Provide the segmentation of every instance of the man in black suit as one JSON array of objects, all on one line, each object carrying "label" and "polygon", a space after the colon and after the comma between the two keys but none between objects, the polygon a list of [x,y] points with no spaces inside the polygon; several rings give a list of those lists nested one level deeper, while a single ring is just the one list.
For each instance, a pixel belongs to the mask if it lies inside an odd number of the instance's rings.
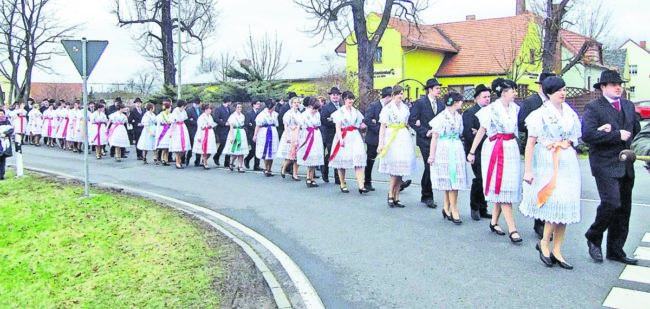
[{"label": "man in black suit", "polygon": [[[223,104],[217,108],[213,112],[213,118],[217,125],[215,129],[215,134],[219,142],[219,146],[213,160],[218,167],[220,165],[219,160],[222,153],[225,148],[227,136],[229,131],[229,127],[226,123],[230,115],[229,106],[234,99],[229,95],[225,95],[223,100]],[[230,156],[226,154],[224,161],[224,167],[229,167],[230,163]]]},{"label": "man in black suit", "polygon": [[[322,107],[321,116],[321,131],[323,139],[325,156],[324,160],[324,164],[321,169],[322,178],[324,182],[329,182],[329,158],[331,154],[333,140],[336,133],[336,127],[331,117],[332,114],[337,111],[340,107],[341,91],[336,87],[332,87],[330,91],[329,90],[330,101]],[[340,184],[337,172],[335,168],[334,173],[335,183]]]},{"label": "man in black suit", "polygon": [[244,161],[245,167],[250,170],[250,160],[253,159],[254,160],[254,164],[253,171],[260,171],[264,170],[260,166],[260,159],[256,157],[255,153],[256,149],[256,144],[253,140],[256,124],[255,120],[261,111],[262,102],[262,98],[255,98],[252,104],[252,109],[245,114],[245,130],[247,135],[248,143],[251,147],[249,153],[246,157]]},{"label": "man in black suit", "polygon": [[[201,101],[200,98],[195,98],[190,102],[193,104],[186,109],[188,117],[184,122],[187,128],[190,139],[191,147],[186,157],[185,164],[188,167],[192,156],[192,152],[194,141],[195,136],[197,132],[197,121],[201,113],[200,109],[201,105]],[[197,167],[200,165],[201,155],[196,153],[194,162],[194,166]]]},{"label": "man in black suit", "polygon": [[[523,135],[522,140],[524,144],[524,148],[527,140],[527,134],[528,132],[525,123],[525,121],[529,114],[538,109],[548,99],[542,90],[542,82],[547,78],[553,76],[557,76],[553,73],[543,72],[539,74],[538,79],[535,83],[538,84],[538,93],[525,98],[521,106],[518,116],[518,129]],[[544,221],[539,219],[535,219],[534,224],[534,231],[537,235],[539,239],[543,239]]]},{"label": "man in black suit", "polygon": [[367,145],[367,160],[365,170],[364,184],[365,188],[371,191],[375,191],[372,185],[372,171],[377,154],[380,127],[379,116],[384,105],[391,101],[392,95],[392,87],[384,87],[381,92],[381,99],[370,104],[366,110],[363,122],[367,125],[367,130],[365,136],[365,141]]},{"label": "man in black suit", "polygon": [[425,87],[426,94],[414,102],[410,110],[410,114],[408,122],[410,127],[414,129],[416,133],[416,143],[421,152],[424,164],[424,170],[421,182],[421,202],[431,209],[437,207],[433,199],[433,193],[430,175],[430,166],[427,161],[429,156],[432,132],[429,123],[432,119],[445,109],[445,104],[439,101],[438,97],[441,92],[441,85],[435,78],[427,80]]},{"label": "man in black suit", "polygon": [[[480,83],[475,89],[474,98],[477,103],[462,113],[463,121],[463,131],[464,147],[466,155],[469,154],[470,150],[476,134],[480,127],[480,123],[475,114],[482,108],[490,105],[490,99],[491,89]],[[478,221],[482,218],[490,219],[492,216],[487,209],[488,205],[485,199],[483,184],[481,164],[481,151],[483,143],[486,137],[485,135],[477,147],[474,164],[470,165],[475,176],[472,182],[470,194],[470,198],[471,216],[473,220]]]},{"label": "man in black suit", "polygon": [[624,82],[616,71],[607,70],[602,72],[598,83],[593,87],[602,91],[602,96],[588,103],[585,107],[582,122],[582,139],[589,145],[589,158],[592,174],[595,179],[601,203],[598,207],[595,220],[586,233],[587,242],[590,256],[597,262],[603,262],[601,245],[604,232],[608,230],[606,259],[633,265],[637,264],[638,260],[627,257],[623,249],[628,233],[635,173],[632,162],[621,162],[618,157],[620,152],[625,149],[630,149],[631,143],[635,136],[640,130],[640,125],[635,115],[635,107],[631,102],[621,97],[623,90],[622,86]]},{"label": "man in black suit", "polygon": [[[144,111],[141,106],[142,102],[140,98],[135,98],[134,103],[134,107],[131,111],[128,118],[128,122],[130,123],[133,128],[133,139],[130,143],[135,145],[139,139],[142,133],[144,127],[141,122]],[[142,151],[136,148],[137,160],[141,160],[143,159],[142,155]]]}]

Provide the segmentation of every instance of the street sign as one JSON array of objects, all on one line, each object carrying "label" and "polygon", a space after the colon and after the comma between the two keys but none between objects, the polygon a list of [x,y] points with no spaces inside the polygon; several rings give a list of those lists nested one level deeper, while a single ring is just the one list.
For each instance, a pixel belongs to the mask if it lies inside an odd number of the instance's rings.
[{"label": "street sign", "polygon": [[[89,41],[84,38],[81,40],[62,40],[61,42],[76,68],[81,76],[83,83],[83,110],[84,112],[83,123],[88,124],[88,103],[87,80],[94,67],[108,44],[108,41]],[[84,150],[84,197],[90,197],[89,184],[88,150],[89,151],[88,125],[86,125],[83,132],[84,138],[83,146]]]},{"label": "street sign", "polygon": [[63,44],[64,48],[74,64],[77,70],[81,76],[89,76],[106,47],[109,41],[86,41],[86,59],[87,71],[84,75],[83,68],[82,41],[80,40],[62,40],[61,43]]}]

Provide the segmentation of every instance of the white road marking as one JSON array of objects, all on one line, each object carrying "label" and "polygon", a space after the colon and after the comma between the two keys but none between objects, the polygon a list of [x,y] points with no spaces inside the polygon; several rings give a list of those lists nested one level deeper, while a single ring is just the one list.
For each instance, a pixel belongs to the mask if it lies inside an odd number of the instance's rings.
[{"label": "white road marking", "polygon": [[642,242],[649,242],[650,244],[650,233],[645,233],[644,238],[643,236]]},{"label": "white road marking", "polygon": [[635,258],[645,260],[650,260],[650,247],[638,247],[635,252]]},{"label": "white road marking", "polygon": [[631,265],[627,265],[620,276],[619,279],[638,282],[648,284],[650,284],[650,268],[648,267],[639,266]]},{"label": "white road marking", "polygon": [[638,291],[615,287],[613,287],[603,304],[603,306],[611,308],[630,309],[647,309],[650,302],[650,293]]}]

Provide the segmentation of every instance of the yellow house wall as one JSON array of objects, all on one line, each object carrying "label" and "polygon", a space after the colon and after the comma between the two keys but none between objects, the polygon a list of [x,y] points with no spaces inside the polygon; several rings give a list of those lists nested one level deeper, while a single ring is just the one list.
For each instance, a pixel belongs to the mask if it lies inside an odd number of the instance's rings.
[{"label": "yellow house wall", "polygon": [[305,96],[309,96],[316,95],[318,87],[315,82],[307,81],[302,81],[298,82],[291,82],[291,84],[287,89],[287,91],[291,91],[295,92],[300,95],[300,94],[304,94]]}]

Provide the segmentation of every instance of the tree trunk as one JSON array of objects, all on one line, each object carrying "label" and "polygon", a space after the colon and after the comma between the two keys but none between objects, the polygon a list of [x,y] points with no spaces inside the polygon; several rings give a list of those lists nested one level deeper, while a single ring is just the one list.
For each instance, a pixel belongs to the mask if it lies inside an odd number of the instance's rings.
[{"label": "tree trunk", "polygon": [[374,54],[377,46],[368,38],[368,34],[365,13],[363,7],[363,0],[352,7],[354,22],[354,29],[357,43],[358,55],[358,75],[359,97],[359,109],[364,110],[371,102],[372,96],[372,92],[374,89]]},{"label": "tree trunk", "polygon": [[173,21],[171,17],[171,0],[165,0],[162,7],[161,28],[161,42],[164,80],[164,84],[176,86],[175,76],[176,72],[174,54],[173,25]]}]

